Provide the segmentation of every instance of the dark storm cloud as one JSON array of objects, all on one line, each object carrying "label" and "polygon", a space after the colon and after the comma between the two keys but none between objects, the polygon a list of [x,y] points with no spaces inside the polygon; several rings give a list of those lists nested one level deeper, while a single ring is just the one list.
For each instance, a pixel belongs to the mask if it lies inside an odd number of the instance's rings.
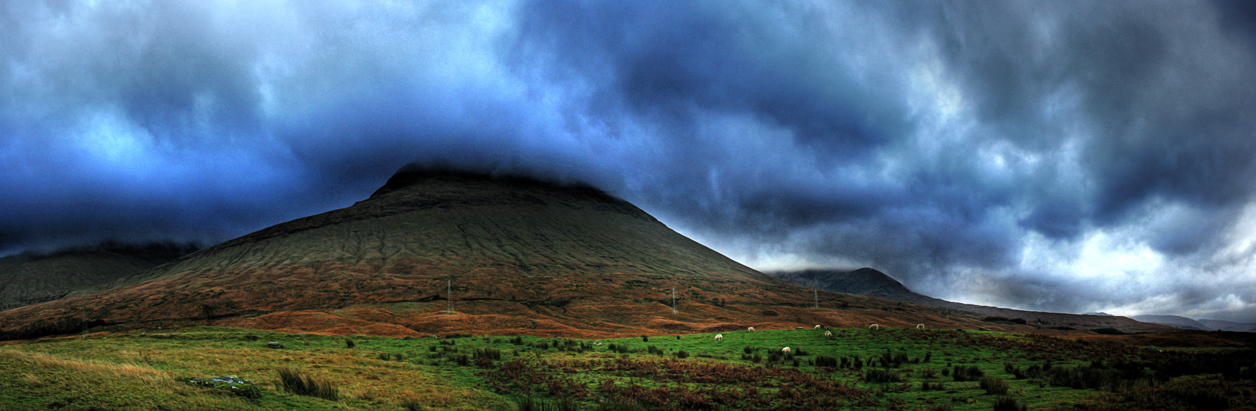
[{"label": "dark storm cloud", "polygon": [[[262,227],[362,200],[402,164],[419,161],[583,180],[620,195],[735,258],[764,267],[842,264],[876,266],[926,293],[1042,309],[1140,311],[1197,306],[1236,317],[1253,308],[1249,231],[1240,222],[1254,221],[1256,90],[1247,73],[1256,72],[1252,10],[1242,2],[958,2],[866,3],[721,1],[370,3],[13,2],[0,5],[0,188],[7,198],[0,206],[0,252],[111,239],[224,240]],[[1118,279],[1143,284],[1139,293],[1103,292]],[[1201,281],[1191,292],[1177,285],[1189,279]]]}]

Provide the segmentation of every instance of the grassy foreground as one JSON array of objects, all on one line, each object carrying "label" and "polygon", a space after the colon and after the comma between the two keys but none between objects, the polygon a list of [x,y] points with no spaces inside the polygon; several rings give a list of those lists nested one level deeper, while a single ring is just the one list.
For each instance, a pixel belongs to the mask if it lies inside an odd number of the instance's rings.
[{"label": "grassy foreground", "polygon": [[[896,329],[810,329],[725,332],[720,342],[711,333],[595,341],[532,337],[480,337],[404,339],[384,337],[303,335],[213,327],[169,327],[0,344],[0,410],[380,409],[393,410],[416,409],[889,409],[912,410],[1071,409],[1256,409],[1256,356],[1250,348],[1155,350],[1108,342],[977,331]],[[227,382],[209,382],[210,377],[235,376]]]}]

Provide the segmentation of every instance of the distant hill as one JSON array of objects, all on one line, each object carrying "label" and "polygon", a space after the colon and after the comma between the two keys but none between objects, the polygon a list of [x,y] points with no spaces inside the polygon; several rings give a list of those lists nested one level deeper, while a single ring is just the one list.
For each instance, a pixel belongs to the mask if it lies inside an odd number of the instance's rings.
[{"label": "distant hill", "polygon": [[1107,315],[1071,314],[1027,311],[952,302],[923,295],[907,289],[902,283],[879,271],[871,268],[861,268],[853,271],[839,270],[810,270],[779,272],[769,272],[768,274],[789,282],[823,290],[863,295],[946,309],[976,313],[993,323],[1022,323],[1039,328],[1070,329],[1096,329],[1106,332],[1113,330],[1123,333],[1165,331],[1166,327],[1141,323],[1125,317]]},{"label": "distant hill", "polygon": [[26,253],[0,258],[0,311],[58,299],[78,291],[92,288],[124,278],[173,260],[194,250],[196,246],[166,243],[130,244],[109,242],[94,246],[69,248],[50,253]]},{"label": "distant hill", "polygon": [[1239,332],[1256,332],[1256,323],[1241,323],[1228,321],[1204,319],[1197,320],[1208,330],[1232,331]]},{"label": "distant hill", "polygon": [[436,334],[521,334],[582,337],[671,334],[761,328],[810,327],[814,325],[865,327],[872,322],[892,327],[908,327],[923,322],[932,327],[975,328],[984,324],[978,317],[858,295],[820,292],[820,309],[813,309],[813,291],[757,272],[679,234],[630,203],[587,185],[554,183],[526,177],[443,170],[412,166],[402,169],[367,199],[345,208],[286,222],[192,253],[176,261],[97,287],[97,292],[0,312],[0,338],[25,338],[80,329],[86,316],[89,326],[98,327],[185,322],[304,332],[414,336]]},{"label": "distant hill", "polygon": [[1139,315],[1130,317],[1141,322],[1159,324],[1165,325],[1181,329],[1196,330],[1210,330],[1207,326],[1195,320],[1185,317],[1170,315]]}]

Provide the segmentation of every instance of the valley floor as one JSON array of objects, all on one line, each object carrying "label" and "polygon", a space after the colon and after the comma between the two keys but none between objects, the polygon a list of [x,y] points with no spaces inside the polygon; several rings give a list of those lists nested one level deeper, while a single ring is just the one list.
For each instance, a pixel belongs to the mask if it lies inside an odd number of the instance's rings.
[{"label": "valley floor", "polygon": [[[1149,349],[1120,342],[981,331],[893,329],[805,329],[725,332],[719,342],[712,333],[597,340],[532,337],[409,338],[289,334],[245,329],[179,326],[162,329],[141,329],[0,344],[0,410],[27,410],[360,409],[496,409],[836,409],[987,410],[1016,405],[1035,409],[1253,409],[1256,405],[1256,355],[1251,348]],[[237,379],[209,382],[207,378],[234,375]]]}]

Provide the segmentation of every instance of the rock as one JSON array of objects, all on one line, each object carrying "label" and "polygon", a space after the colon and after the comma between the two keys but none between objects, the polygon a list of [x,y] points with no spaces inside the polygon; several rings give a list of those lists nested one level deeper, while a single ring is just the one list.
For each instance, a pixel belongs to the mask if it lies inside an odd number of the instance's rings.
[{"label": "rock", "polygon": [[261,391],[254,384],[236,376],[232,375],[209,378],[191,378],[188,382],[193,385],[209,388],[222,392],[251,399],[262,398]]},{"label": "rock", "polygon": [[271,341],[267,343],[268,347],[274,349],[281,349],[285,348],[283,344],[279,342],[275,341]]}]

